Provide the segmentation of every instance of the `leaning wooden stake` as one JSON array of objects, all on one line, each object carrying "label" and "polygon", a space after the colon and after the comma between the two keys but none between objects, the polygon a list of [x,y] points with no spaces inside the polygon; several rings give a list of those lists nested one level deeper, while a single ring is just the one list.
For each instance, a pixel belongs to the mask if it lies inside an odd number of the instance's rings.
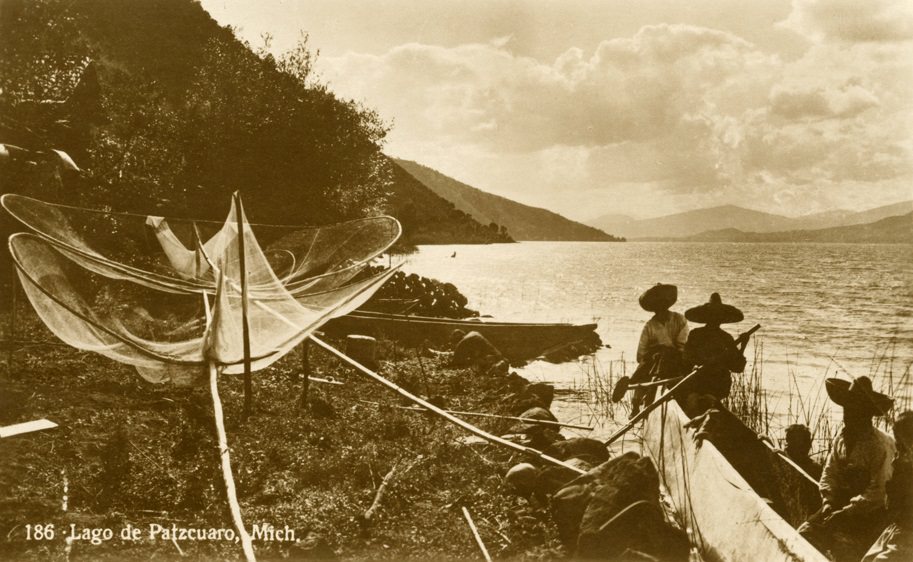
[{"label": "leaning wooden stake", "polygon": [[7,356],[7,373],[12,379],[14,354],[16,348],[17,316],[17,300],[19,279],[15,267],[12,267],[12,276],[10,286],[10,308],[7,335],[7,343],[8,347]]},{"label": "leaning wooden stake", "polygon": [[[209,365],[210,377],[210,387],[213,404],[214,416],[218,439],[218,444],[223,477],[232,518],[239,535],[246,560],[252,562],[256,560],[253,549],[251,538],[244,525],[242,518],[231,467],[229,450],[224,422],[224,416],[218,390],[218,375],[215,363],[210,361]],[[203,295],[207,324],[211,324],[212,316],[207,296]]]},{"label": "leaning wooden stake", "polygon": [[300,345],[301,363],[301,367],[303,374],[303,381],[302,390],[300,396],[300,403],[303,407],[307,405],[308,398],[311,369],[309,357],[309,343],[307,339]]},{"label": "leaning wooden stake", "polygon": [[466,520],[483,555],[486,561],[487,562],[492,562],[491,558],[481,538],[476,526],[473,521],[467,508],[463,505],[462,511]]},{"label": "leaning wooden stake", "polygon": [[316,336],[310,335],[311,341],[317,345],[364,374],[435,414],[456,425],[488,441],[540,459],[545,462],[566,468],[578,474],[585,475],[586,471],[568,463],[547,455],[531,447],[526,447],[489,433],[412,394],[363,365],[354,360]]},{"label": "leaning wooden stake", "polygon": [[243,209],[239,192],[234,192],[234,196],[238,236],[239,266],[241,293],[243,354],[244,372],[243,377],[244,393],[243,418],[246,422],[251,413],[252,403],[251,351],[248,314],[248,284],[246,268],[245,243],[244,239],[245,231],[243,216]]},{"label": "leaning wooden stake", "polygon": [[[456,415],[480,417],[518,421],[536,425],[548,425],[573,429],[585,430],[592,431],[594,427],[571,424],[555,421],[521,417],[477,412],[457,411],[446,409],[445,412]],[[426,409],[413,406],[404,406],[383,404],[365,400],[358,400],[361,402],[378,406],[386,406],[409,411],[422,413],[427,411]]]}]

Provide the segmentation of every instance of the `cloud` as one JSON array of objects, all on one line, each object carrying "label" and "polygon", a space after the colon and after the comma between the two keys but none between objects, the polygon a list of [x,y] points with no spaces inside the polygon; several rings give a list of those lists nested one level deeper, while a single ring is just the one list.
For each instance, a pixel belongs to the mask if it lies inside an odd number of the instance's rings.
[{"label": "cloud", "polygon": [[907,0],[867,0],[861,2],[857,0],[793,0],[793,10],[783,25],[799,33],[820,41],[867,42],[889,42],[913,40],[913,4]]},{"label": "cloud", "polygon": [[771,110],[774,114],[790,119],[796,119],[810,117],[832,118],[836,117],[843,118],[852,117],[879,104],[877,97],[871,92],[858,85],[852,84],[846,84],[838,88],[814,87],[803,89],[789,89],[779,86],[775,86],[770,95]]},{"label": "cloud", "polygon": [[[746,41],[725,32],[682,25],[647,26],[633,37],[603,42],[589,57],[579,49],[570,49],[551,64],[513,55],[494,44],[477,44],[451,48],[414,44],[400,46],[381,56],[352,55],[331,61],[326,74],[336,92],[369,100],[395,121],[404,132],[429,134],[478,143],[507,151],[533,151],[555,146],[598,146],[626,142],[647,142],[668,135],[670,130],[690,127],[686,114],[709,104],[726,112],[725,90],[760,99],[744,77],[769,72],[776,59],[759,53]],[[729,80],[742,75],[739,84]]]},{"label": "cloud", "polygon": [[[611,200],[632,200],[640,185],[644,199],[663,192],[671,198],[750,204],[767,209],[778,201],[803,202],[803,192],[816,207],[825,199],[842,200],[866,184],[894,194],[897,185],[911,180],[913,104],[913,54],[910,43],[815,43],[799,59],[785,61],[732,34],[696,26],[663,24],[644,27],[633,36],[606,40],[589,52],[571,47],[550,63],[513,54],[504,40],[450,47],[408,43],[378,55],[353,54],[321,61],[323,73],[336,93],[364,101],[395,123],[388,145],[394,154],[424,163],[479,187],[532,204],[572,206],[568,194],[606,193]],[[794,9],[808,26],[811,3],[797,2]]]}]

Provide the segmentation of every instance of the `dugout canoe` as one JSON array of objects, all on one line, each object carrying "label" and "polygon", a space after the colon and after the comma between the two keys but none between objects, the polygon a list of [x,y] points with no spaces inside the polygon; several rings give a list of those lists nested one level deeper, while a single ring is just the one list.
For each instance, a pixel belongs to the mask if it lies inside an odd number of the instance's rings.
[{"label": "dugout canoe", "polygon": [[827,562],[827,558],[799,535],[795,528],[820,506],[817,488],[792,466],[770,450],[756,434],[730,413],[723,412],[720,447],[706,440],[695,441],[695,429],[684,426],[689,420],[675,400],[671,400],[653,412],[645,421],[642,444],[643,452],[654,460],[662,483],[684,527],[705,560],[743,561],[750,560],[770,560]]},{"label": "dugout canoe", "polygon": [[594,324],[500,322],[487,319],[472,319],[462,320],[366,311],[359,310],[328,322],[323,329],[330,335],[338,336],[357,334],[389,339],[408,345],[420,345],[426,342],[438,347],[448,346],[454,330],[460,330],[466,333],[473,331],[479,332],[511,362],[520,362],[543,356],[563,359],[568,355],[577,355],[594,351],[601,343]]}]

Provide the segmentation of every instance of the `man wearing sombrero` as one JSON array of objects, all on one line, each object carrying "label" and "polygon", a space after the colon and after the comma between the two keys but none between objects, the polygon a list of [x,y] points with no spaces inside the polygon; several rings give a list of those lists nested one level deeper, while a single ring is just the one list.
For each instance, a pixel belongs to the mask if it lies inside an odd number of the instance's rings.
[{"label": "man wearing sombrero", "polygon": [[893,400],[884,394],[874,391],[870,378],[862,376],[851,382],[833,378],[824,381],[829,398],[843,408],[843,427],[833,441],[819,484],[823,507],[798,529],[808,540],[823,552],[831,551],[837,560],[859,560],[885,526],[886,508],[886,484],[891,477],[893,459],[896,451],[894,439],[872,425],[873,416],[884,416],[892,406]]},{"label": "man wearing sombrero", "polygon": [[[645,324],[640,337],[636,358],[639,366],[631,378],[631,382],[640,383],[652,378],[667,378],[677,376],[682,369],[681,355],[688,337],[688,323],[681,313],[670,311],[670,307],[677,301],[677,286],[668,284],[656,284],[644,292],[639,298],[639,304],[646,311],[653,312],[653,316]],[[632,416],[636,414],[645,401],[649,399],[651,392],[638,389],[632,399]]]},{"label": "man wearing sombrero", "polygon": [[861,562],[913,561],[913,411],[907,410],[896,416],[893,426],[893,432],[897,449],[892,466],[892,475],[886,486],[889,524],[863,558]]},{"label": "man wearing sombrero", "polygon": [[713,293],[707,303],[688,309],[685,313],[685,318],[689,321],[706,325],[691,331],[684,349],[684,360],[687,365],[704,367],[685,387],[680,390],[686,412],[692,416],[699,414],[729,395],[732,381],[731,372],[743,372],[746,364],[745,359],[734,338],[720,327],[722,324],[740,322],[745,317],[737,307],[723,303],[719,293]]}]

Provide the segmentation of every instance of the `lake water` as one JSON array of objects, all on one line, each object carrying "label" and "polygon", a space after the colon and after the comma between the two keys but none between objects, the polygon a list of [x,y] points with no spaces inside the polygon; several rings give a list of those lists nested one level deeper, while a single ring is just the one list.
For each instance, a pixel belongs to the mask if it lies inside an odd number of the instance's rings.
[{"label": "lake water", "polygon": [[723,326],[734,335],[756,324],[763,325],[746,353],[750,363],[757,353],[770,406],[780,425],[794,421],[798,414],[797,396],[801,394],[808,411],[812,402],[817,410],[827,412],[828,403],[822,390],[824,377],[842,374],[871,376],[876,387],[909,397],[913,346],[913,245],[823,244],[649,243],[645,242],[611,243],[524,242],[519,244],[424,246],[408,258],[403,270],[451,282],[468,297],[470,307],[501,320],[596,323],[603,342],[611,346],[577,362],[554,365],[536,361],[519,371],[529,379],[553,382],[562,393],[559,417],[598,422],[589,394],[576,392],[593,384],[587,381],[595,374],[605,379],[610,366],[618,377],[619,360],[633,360],[640,331],[649,314],[636,303],[641,292],[659,281],[679,286],[678,312],[705,302],[714,291],[744,312],[745,322]]}]

